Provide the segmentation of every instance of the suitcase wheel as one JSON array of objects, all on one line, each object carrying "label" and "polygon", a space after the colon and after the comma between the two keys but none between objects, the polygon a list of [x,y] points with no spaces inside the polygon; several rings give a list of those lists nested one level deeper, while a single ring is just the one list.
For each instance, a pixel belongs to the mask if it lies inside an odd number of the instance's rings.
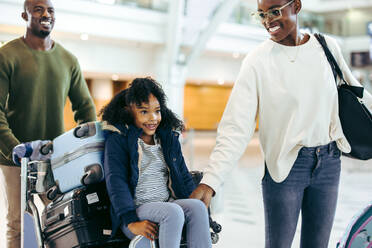
[{"label": "suitcase wheel", "polygon": [[58,188],[55,184],[55,186],[51,187],[46,193],[47,198],[50,200],[54,200],[58,194],[59,193],[60,193]]},{"label": "suitcase wheel", "polygon": [[44,145],[40,148],[40,152],[42,155],[46,155],[50,153],[52,150],[53,152],[53,144],[52,142],[48,142],[48,143]]},{"label": "suitcase wheel", "polygon": [[73,132],[74,136],[77,138],[85,138],[93,136],[97,133],[96,127],[94,122],[88,122],[90,123],[85,123],[81,125],[76,127]]},{"label": "suitcase wheel", "polygon": [[73,133],[76,138],[82,138],[87,135],[89,131],[89,127],[85,125],[84,126],[80,126],[76,127]]},{"label": "suitcase wheel", "polygon": [[82,177],[81,180],[81,184],[85,186],[88,185],[100,182],[103,176],[103,174],[101,166],[98,164],[92,164],[94,165],[87,166],[85,169],[85,173]]}]

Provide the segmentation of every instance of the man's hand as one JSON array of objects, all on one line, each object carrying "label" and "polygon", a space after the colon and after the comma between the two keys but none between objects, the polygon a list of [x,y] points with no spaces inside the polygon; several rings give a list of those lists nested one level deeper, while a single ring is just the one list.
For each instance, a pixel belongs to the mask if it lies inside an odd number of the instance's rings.
[{"label": "man's hand", "polygon": [[156,238],[158,237],[158,225],[154,223],[147,220],[143,220],[145,221],[133,222],[128,225],[128,229],[134,234],[137,235],[141,235],[152,241]]},{"label": "man's hand", "polygon": [[14,163],[18,165],[21,165],[21,158],[25,157],[30,158],[31,161],[35,160],[40,161],[45,161],[51,158],[51,152],[50,148],[46,154],[45,154],[41,152],[41,148],[45,145],[47,145],[51,144],[51,140],[37,140],[35,141],[27,142],[19,144],[13,148],[12,157]]},{"label": "man's hand", "polygon": [[214,193],[215,193],[213,189],[209,186],[205,184],[199,184],[197,188],[193,191],[189,198],[199,199],[199,200],[203,201],[207,208],[209,207],[211,199]]}]

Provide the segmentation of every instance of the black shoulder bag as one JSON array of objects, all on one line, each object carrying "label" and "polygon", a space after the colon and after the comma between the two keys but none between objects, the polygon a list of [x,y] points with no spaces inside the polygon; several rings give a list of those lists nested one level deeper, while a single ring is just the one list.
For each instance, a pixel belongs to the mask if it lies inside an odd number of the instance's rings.
[{"label": "black shoulder bag", "polygon": [[[351,146],[351,152],[343,155],[353,158],[363,160],[367,160],[372,158],[372,115],[362,101],[364,88],[350,85],[344,80],[343,74],[335,59],[329,49],[323,35],[319,34],[314,35],[321,45],[325,53],[334,75],[338,92],[339,112],[339,116],[344,134],[346,138]],[[342,80],[341,86],[337,86],[337,76]]]}]

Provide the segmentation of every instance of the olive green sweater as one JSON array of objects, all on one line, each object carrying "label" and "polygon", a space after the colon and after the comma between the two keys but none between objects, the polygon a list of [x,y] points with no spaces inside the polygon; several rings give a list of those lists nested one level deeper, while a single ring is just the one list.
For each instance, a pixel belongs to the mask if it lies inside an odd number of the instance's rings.
[{"label": "olive green sweater", "polygon": [[12,150],[18,143],[36,140],[50,140],[64,132],[64,108],[67,97],[71,100],[75,122],[80,123],[96,120],[95,108],[79,66],[77,59],[60,45],[55,42],[53,48],[47,51],[39,51],[29,48],[22,39],[18,38],[6,44],[0,48],[0,165],[14,165],[11,159]]}]

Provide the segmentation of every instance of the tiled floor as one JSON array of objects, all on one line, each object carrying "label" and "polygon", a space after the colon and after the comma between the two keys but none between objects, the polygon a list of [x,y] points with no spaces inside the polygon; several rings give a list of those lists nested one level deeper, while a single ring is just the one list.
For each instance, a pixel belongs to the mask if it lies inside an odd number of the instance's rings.
[{"label": "tiled floor", "polygon": [[[220,248],[244,248],[248,247],[259,248],[264,247],[264,224],[263,207],[260,181],[263,170],[263,159],[259,147],[259,142],[256,135],[247,147],[247,150],[232,173],[227,178],[223,190],[222,198],[216,206],[214,217],[223,227],[223,231],[220,235],[220,241],[213,247]],[[335,248],[337,242],[342,235],[347,225],[354,214],[366,205],[372,200],[372,160],[366,162],[352,160],[343,157],[340,190],[338,203],[334,225],[331,236],[329,247]],[[189,166],[193,169],[202,169],[208,162],[208,157],[214,145],[215,139],[215,133],[209,132],[196,132],[193,139],[187,136],[184,148],[185,160],[194,162]],[[299,226],[292,247],[299,247]]]}]

